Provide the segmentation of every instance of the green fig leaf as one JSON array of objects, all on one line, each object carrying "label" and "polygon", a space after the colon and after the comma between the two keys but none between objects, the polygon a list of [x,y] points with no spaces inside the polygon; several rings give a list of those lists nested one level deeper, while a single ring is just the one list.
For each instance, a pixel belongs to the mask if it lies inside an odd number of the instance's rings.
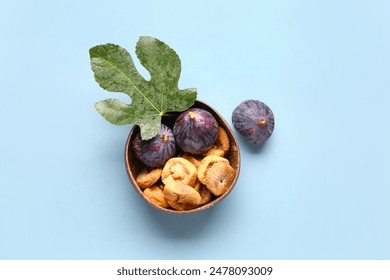
[{"label": "green fig leaf", "polygon": [[119,92],[127,94],[131,99],[131,103],[127,104],[117,99],[108,99],[97,102],[94,107],[107,121],[115,125],[135,124],[140,126],[142,140],[151,139],[160,132],[162,116],[169,112],[181,112],[192,106],[196,99],[197,93],[195,88],[179,89],[178,84],[181,71],[181,63],[180,59],[174,50],[164,43],[152,37],[143,36],[138,39],[136,47],[136,54],[140,62],[149,73],[151,78],[147,80],[138,72],[130,55],[124,48],[114,44],[107,44],[95,46],[89,50],[91,66],[96,82],[104,89],[111,92]]}]

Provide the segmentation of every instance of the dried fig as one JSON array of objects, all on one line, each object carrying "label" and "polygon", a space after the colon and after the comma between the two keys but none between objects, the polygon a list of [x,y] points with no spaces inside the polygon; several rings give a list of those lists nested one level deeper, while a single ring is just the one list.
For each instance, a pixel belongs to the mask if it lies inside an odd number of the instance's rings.
[{"label": "dried fig", "polygon": [[197,168],[189,161],[181,157],[175,157],[168,160],[163,168],[161,176],[162,182],[166,185],[173,181],[180,181],[185,184],[191,186],[195,184],[197,177]]},{"label": "dried fig", "polygon": [[215,143],[207,152],[203,154],[204,156],[211,155],[217,155],[223,157],[226,155],[230,148],[230,141],[228,135],[224,129],[220,126],[219,125],[217,138]]},{"label": "dried fig", "polygon": [[166,185],[163,190],[165,199],[171,207],[177,210],[188,210],[196,208],[200,205],[201,201],[201,196],[194,188],[179,181],[172,181]]},{"label": "dried fig", "polygon": [[204,205],[210,202],[212,198],[212,193],[208,190],[206,186],[200,183],[200,181],[197,181],[194,186],[194,189],[199,192],[199,193],[201,197],[201,201],[199,205],[200,206]]},{"label": "dried fig", "polygon": [[164,165],[168,160],[170,158],[174,156],[176,152],[176,146],[174,137],[171,129],[167,125],[162,124],[161,129],[158,135],[153,138],[149,140],[142,140],[139,132],[135,137],[133,143],[133,149],[137,157],[141,162],[150,167],[160,167]]},{"label": "dried fig", "polygon": [[229,161],[225,158],[215,155],[209,155],[202,159],[202,160],[198,168],[198,172],[197,174],[198,178],[201,183],[206,185],[207,180],[206,182],[207,171],[214,163],[219,162],[225,162],[229,165]]},{"label": "dried fig", "polygon": [[220,161],[213,164],[207,169],[206,181],[205,184],[207,188],[212,193],[216,196],[219,196],[226,192],[228,188],[232,185],[235,177],[235,171],[228,162],[224,162]]},{"label": "dried fig", "polygon": [[217,139],[215,143],[215,146],[225,152],[225,154],[229,151],[230,147],[230,142],[229,137],[226,131],[220,126],[218,129],[218,134]]},{"label": "dried fig", "polygon": [[272,110],[264,103],[257,100],[246,100],[239,105],[235,108],[232,114],[232,122],[235,128],[249,143],[256,144],[262,144],[267,141],[272,134],[274,129],[274,116]]},{"label": "dried fig", "polygon": [[167,202],[163,191],[160,186],[156,185],[149,187],[144,190],[143,193],[146,199],[147,199],[153,204],[164,208],[168,208],[170,206]]},{"label": "dried fig", "polygon": [[160,179],[162,171],[162,168],[154,168],[154,169],[147,167],[145,167],[138,175],[136,178],[136,181],[138,185],[141,189],[144,189],[152,186]]},{"label": "dried fig", "polygon": [[218,129],[219,125],[214,116],[206,110],[198,108],[190,108],[184,112],[179,115],[174,124],[173,131],[176,141],[177,145],[185,152],[196,154],[201,154],[205,152],[210,149],[215,142],[217,137]]}]

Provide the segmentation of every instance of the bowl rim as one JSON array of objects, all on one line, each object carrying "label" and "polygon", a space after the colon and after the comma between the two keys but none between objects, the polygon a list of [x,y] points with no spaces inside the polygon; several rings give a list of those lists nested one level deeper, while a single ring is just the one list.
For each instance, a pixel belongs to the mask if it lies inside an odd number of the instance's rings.
[{"label": "bowl rim", "polygon": [[[240,172],[241,165],[240,150],[238,142],[231,127],[218,111],[206,103],[197,99],[194,103],[190,108],[201,108],[205,109],[211,113],[216,118],[218,122],[228,133],[231,147],[234,147],[234,152],[237,158],[237,162],[233,168],[237,171],[236,172],[235,177],[232,184],[229,188],[225,193],[206,204],[196,208],[188,210],[184,210],[180,211],[172,209],[168,209],[154,204],[145,197],[141,188],[137,185],[136,181],[136,177],[131,167],[133,165],[130,161],[131,156],[133,152],[131,147],[131,143],[135,134],[139,129],[139,125],[133,125],[133,126],[128,136],[126,141],[124,154],[126,170],[131,183],[139,195],[150,205],[154,208],[159,210],[165,213],[174,214],[187,214],[199,212],[205,210],[214,206],[224,199],[233,189],[238,179]],[[182,112],[177,112],[178,115]]]}]

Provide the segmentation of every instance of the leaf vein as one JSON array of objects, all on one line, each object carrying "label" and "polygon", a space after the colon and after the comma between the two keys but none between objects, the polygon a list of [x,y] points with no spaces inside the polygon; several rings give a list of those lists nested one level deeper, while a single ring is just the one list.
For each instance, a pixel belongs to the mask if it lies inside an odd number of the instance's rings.
[{"label": "leaf vein", "polygon": [[[147,100],[150,105],[158,112],[161,113],[158,109],[147,97],[138,87],[132,80],[129,76],[125,75],[127,74],[125,73],[115,66],[114,64],[100,56],[101,59],[107,62],[110,66],[111,67],[115,69],[130,82],[133,87],[141,94],[143,98]],[[147,82],[146,80],[145,82]]]}]

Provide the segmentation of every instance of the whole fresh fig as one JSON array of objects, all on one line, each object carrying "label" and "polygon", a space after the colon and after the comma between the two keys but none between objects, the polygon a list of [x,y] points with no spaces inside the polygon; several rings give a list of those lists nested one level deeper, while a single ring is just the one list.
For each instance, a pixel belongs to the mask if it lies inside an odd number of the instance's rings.
[{"label": "whole fresh fig", "polygon": [[232,123],[235,128],[249,143],[256,144],[260,145],[267,141],[272,134],[274,129],[274,116],[272,110],[264,103],[260,101],[256,100],[245,100],[235,108],[232,114]]},{"label": "whole fresh fig", "polygon": [[177,145],[185,152],[193,154],[202,154],[211,148],[217,139],[219,124],[210,112],[200,108],[190,108],[179,115],[174,124],[173,132]]},{"label": "whole fresh fig", "polygon": [[137,158],[143,163],[148,166],[153,168],[162,166],[171,158],[175,155],[176,151],[176,146],[174,137],[172,131],[169,127],[162,123],[161,129],[158,135],[153,138],[149,140],[142,140],[139,132],[135,137],[133,143],[133,149]]}]

